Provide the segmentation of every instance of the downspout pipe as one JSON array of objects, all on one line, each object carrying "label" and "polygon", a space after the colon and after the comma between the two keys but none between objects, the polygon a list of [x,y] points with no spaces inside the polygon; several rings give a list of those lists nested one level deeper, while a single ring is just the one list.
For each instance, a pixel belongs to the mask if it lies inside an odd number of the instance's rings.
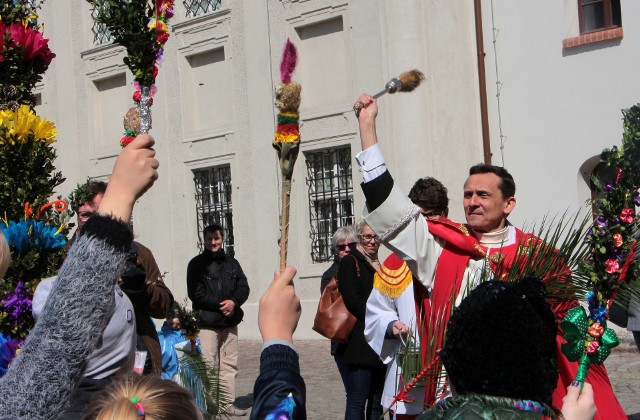
[{"label": "downspout pipe", "polygon": [[489,130],[488,112],[486,82],[485,59],[486,54],[484,50],[483,34],[481,0],[474,0],[475,30],[476,40],[477,66],[479,87],[481,120],[484,163],[491,164],[492,158]]}]

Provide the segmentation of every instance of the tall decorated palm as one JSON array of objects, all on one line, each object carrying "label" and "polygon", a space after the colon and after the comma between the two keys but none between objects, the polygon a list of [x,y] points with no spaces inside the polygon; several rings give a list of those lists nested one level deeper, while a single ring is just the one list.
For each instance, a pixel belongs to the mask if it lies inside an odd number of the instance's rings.
[{"label": "tall decorated palm", "polygon": [[151,107],[153,103],[153,96],[157,90],[155,83],[160,64],[164,61],[164,47],[169,38],[169,21],[174,15],[174,0],[86,0],[93,7],[93,17],[96,22],[106,26],[116,43],[126,48],[127,54],[123,61],[131,70],[134,80],[135,90],[132,97],[135,104],[126,114],[124,120],[125,135],[121,138],[120,143],[122,147],[126,147],[138,134],[148,133],[152,126],[151,113]]},{"label": "tall decorated palm", "polygon": [[579,362],[579,368],[576,380],[584,382],[591,364],[603,364],[613,348],[618,345],[618,339],[614,330],[608,327],[609,312],[617,294],[623,295],[628,299],[631,294],[638,296],[638,278],[640,270],[636,256],[637,245],[634,235],[638,227],[635,209],[640,203],[640,104],[623,111],[624,121],[624,131],[621,145],[604,150],[601,155],[601,161],[610,176],[594,177],[593,182],[600,196],[593,203],[595,221],[588,231],[585,239],[590,251],[589,257],[581,261],[580,270],[586,281],[588,288],[585,298],[587,302],[588,310],[578,307],[571,310],[563,321],[562,325],[567,341],[562,350],[570,360]]},{"label": "tall decorated palm", "polygon": [[35,100],[32,91],[55,56],[48,47],[48,40],[44,38],[37,20],[37,10],[42,3],[24,0],[15,0],[0,3],[0,219],[0,227],[10,247],[12,262],[0,285],[0,375],[6,370],[7,360],[11,359],[34,324],[31,312],[31,301],[34,289],[41,279],[54,275],[61,265],[64,253],[63,248],[69,228],[64,224],[66,204],[64,200],[51,200],[57,187],[65,180],[54,165],[56,154],[53,144],[58,133],[53,123],[37,115],[34,110]]}]

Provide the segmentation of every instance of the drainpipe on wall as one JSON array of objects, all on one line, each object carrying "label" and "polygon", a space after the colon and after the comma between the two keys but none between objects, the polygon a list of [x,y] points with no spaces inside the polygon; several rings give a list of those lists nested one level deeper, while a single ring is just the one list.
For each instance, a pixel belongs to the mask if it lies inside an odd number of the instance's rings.
[{"label": "drainpipe on wall", "polygon": [[484,61],[485,57],[483,37],[482,19],[481,4],[481,0],[474,0],[475,29],[476,35],[476,40],[477,60],[480,102],[482,132],[482,136],[484,163],[491,164],[492,153],[490,143],[488,115],[485,66]]}]

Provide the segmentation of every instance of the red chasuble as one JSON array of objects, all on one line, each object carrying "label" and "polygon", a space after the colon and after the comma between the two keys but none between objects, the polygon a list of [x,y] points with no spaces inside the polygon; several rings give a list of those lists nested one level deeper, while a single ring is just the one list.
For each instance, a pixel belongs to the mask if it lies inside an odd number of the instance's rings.
[{"label": "red chasuble", "polygon": [[[455,223],[444,217],[436,221],[428,221],[429,231],[432,235],[446,242],[438,261],[432,289],[431,296],[421,283],[412,279],[411,274],[406,263],[394,254],[388,257],[374,279],[377,288],[391,297],[398,297],[409,284],[413,283],[417,314],[424,314],[422,347],[423,361],[431,361],[434,357],[434,350],[442,347],[444,340],[444,329],[451,313],[451,308],[460,291],[464,273],[470,258],[475,260],[487,258],[496,279],[504,279],[510,270],[519,269],[534,249],[545,245],[539,238],[516,229],[516,240],[514,244],[488,250],[477,239],[466,225]],[[595,419],[627,419],[624,411],[615,397],[604,366],[592,364],[586,381],[593,385],[595,403],[598,410]],[[578,364],[567,359],[561,351],[560,345],[563,341],[562,330],[558,327],[557,337],[559,377],[557,386],[552,396],[553,407],[561,408],[566,389],[576,377]],[[437,366],[430,378],[426,377],[425,406],[432,406],[435,402],[436,386],[435,379],[441,366]],[[563,319],[569,309],[578,305],[577,300],[565,300],[550,305],[558,323]],[[427,344],[429,340],[433,340],[432,354],[428,354]]]}]

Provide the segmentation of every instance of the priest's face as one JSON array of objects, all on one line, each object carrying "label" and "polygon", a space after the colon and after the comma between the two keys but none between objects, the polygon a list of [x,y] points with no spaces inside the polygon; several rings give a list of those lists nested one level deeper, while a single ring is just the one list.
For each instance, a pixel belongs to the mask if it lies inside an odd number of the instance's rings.
[{"label": "priest's face", "polygon": [[493,173],[482,173],[469,176],[464,186],[464,198],[463,202],[466,220],[468,225],[472,227],[476,232],[483,233],[487,233],[497,231],[505,227],[507,217],[515,206],[515,197],[504,197],[499,187],[501,180],[499,176]]}]

